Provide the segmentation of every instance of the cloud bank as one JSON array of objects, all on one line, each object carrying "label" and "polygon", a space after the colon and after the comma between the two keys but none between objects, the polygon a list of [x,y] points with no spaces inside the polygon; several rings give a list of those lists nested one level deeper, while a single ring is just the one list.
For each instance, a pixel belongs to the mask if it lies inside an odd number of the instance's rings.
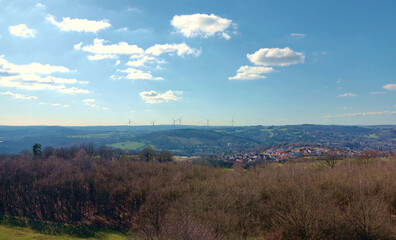
[{"label": "cloud bank", "polygon": [[14,64],[7,61],[4,56],[0,56],[0,85],[6,87],[12,87],[31,90],[43,90],[45,89],[54,90],[58,92],[67,94],[86,93],[90,92],[87,90],[81,89],[74,87],[67,87],[67,85],[82,83],[72,78],[64,78],[52,76],[51,74],[58,73],[67,73],[71,72],[67,67],[61,66],[55,66],[47,64],[44,65],[39,63],[34,62],[29,64],[21,65]]}]

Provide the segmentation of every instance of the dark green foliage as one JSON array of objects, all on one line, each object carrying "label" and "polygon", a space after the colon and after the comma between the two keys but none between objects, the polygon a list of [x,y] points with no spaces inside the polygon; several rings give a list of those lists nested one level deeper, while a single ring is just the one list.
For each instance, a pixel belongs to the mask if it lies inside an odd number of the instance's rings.
[{"label": "dark green foliage", "polygon": [[32,147],[33,155],[36,156],[41,156],[42,153],[41,148],[41,144],[39,143],[35,143]]},{"label": "dark green foliage", "polygon": [[156,151],[150,146],[143,148],[139,153],[140,158],[144,161],[148,162],[154,160],[155,156],[157,155],[157,151]]}]

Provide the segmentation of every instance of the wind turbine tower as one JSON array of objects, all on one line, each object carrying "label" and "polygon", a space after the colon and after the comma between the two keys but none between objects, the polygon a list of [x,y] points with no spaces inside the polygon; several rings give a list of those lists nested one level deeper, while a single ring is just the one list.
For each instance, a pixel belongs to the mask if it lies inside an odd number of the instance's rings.
[{"label": "wind turbine tower", "polygon": [[172,118],[173,122],[173,126],[176,127],[176,122],[178,120],[173,117]]},{"label": "wind turbine tower", "polygon": [[131,123],[135,123],[128,118],[128,125],[131,126]]},{"label": "wind turbine tower", "polygon": [[230,121],[232,125],[233,128],[234,125],[234,121],[235,123],[233,116],[231,121]]},{"label": "wind turbine tower", "polygon": [[209,123],[211,119],[206,119],[207,125],[207,127],[209,127]]},{"label": "wind turbine tower", "polygon": [[181,116],[178,120],[181,128],[182,125],[182,118]]},{"label": "wind turbine tower", "polygon": [[149,122],[151,122],[153,127],[155,126],[155,124],[156,120],[152,121]]}]

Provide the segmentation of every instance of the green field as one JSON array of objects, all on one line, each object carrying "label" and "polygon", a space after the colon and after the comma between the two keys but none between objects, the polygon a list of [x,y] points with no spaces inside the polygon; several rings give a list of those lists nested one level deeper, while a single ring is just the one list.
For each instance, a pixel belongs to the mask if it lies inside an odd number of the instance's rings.
[{"label": "green field", "polygon": [[268,132],[269,134],[269,138],[272,138],[274,136],[274,132],[273,134],[272,129],[269,129],[265,128],[263,129],[259,129],[264,132]]},{"label": "green field", "polygon": [[375,134],[371,134],[366,136],[368,138],[377,138],[379,137]]},{"label": "green field", "polygon": [[90,139],[105,139],[117,136],[118,137],[132,137],[136,136],[132,133],[126,132],[107,132],[105,133],[97,133],[81,135],[72,135],[67,137],[71,138],[75,138]]},{"label": "green field", "polygon": [[64,234],[50,235],[52,234],[41,233],[38,231],[25,227],[20,227],[5,225],[0,225],[0,240],[29,240],[33,239],[44,240],[85,240],[92,240],[96,239],[109,240],[124,240],[129,238],[126,235],[119,232],[109,231],[97,231],[94,237],[81,237],[70,235]]},{"label": "green field", "polygon": [[131,142],[127,141],[129,142],[123,142],[111,144],[105,145],[107,146],[115,148],[117,148],[125,150],[136,150],[146,145],[143,143],[135,142]]}]

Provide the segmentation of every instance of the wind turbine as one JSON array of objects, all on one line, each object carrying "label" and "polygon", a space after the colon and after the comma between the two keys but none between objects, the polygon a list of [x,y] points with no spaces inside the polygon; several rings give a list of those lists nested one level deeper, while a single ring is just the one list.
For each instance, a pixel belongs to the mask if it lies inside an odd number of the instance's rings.
[{"label": "wind turbine", "polygon": [[173,117],[172,118],[173,122],[173,126],[176,127],[176,122],[178,120]]},{"label": "wind turbine", "polygon": [[155,126],[155,124],[156,120],[152,121],[149,122],[151,122],[153,127]]},{"label": "wind turbine", "polygon": [[131,126],[131,123],[135,123],[128,118],[128,125]]},{"label": "wind turbine", "polygon": [[209,127],[209,123],[211,119],[206,119],[207,125],[207,127]]},{"label": "wind turbine", "polygon": [[231,121],[230,121],[232,125],[233,128],[234,125],[234,121],[235,123],[233,116]]},{"label": "wind turbine", "polygon": [[181,116],[178,120],[181,128],[182,125],[182,118]]}]

